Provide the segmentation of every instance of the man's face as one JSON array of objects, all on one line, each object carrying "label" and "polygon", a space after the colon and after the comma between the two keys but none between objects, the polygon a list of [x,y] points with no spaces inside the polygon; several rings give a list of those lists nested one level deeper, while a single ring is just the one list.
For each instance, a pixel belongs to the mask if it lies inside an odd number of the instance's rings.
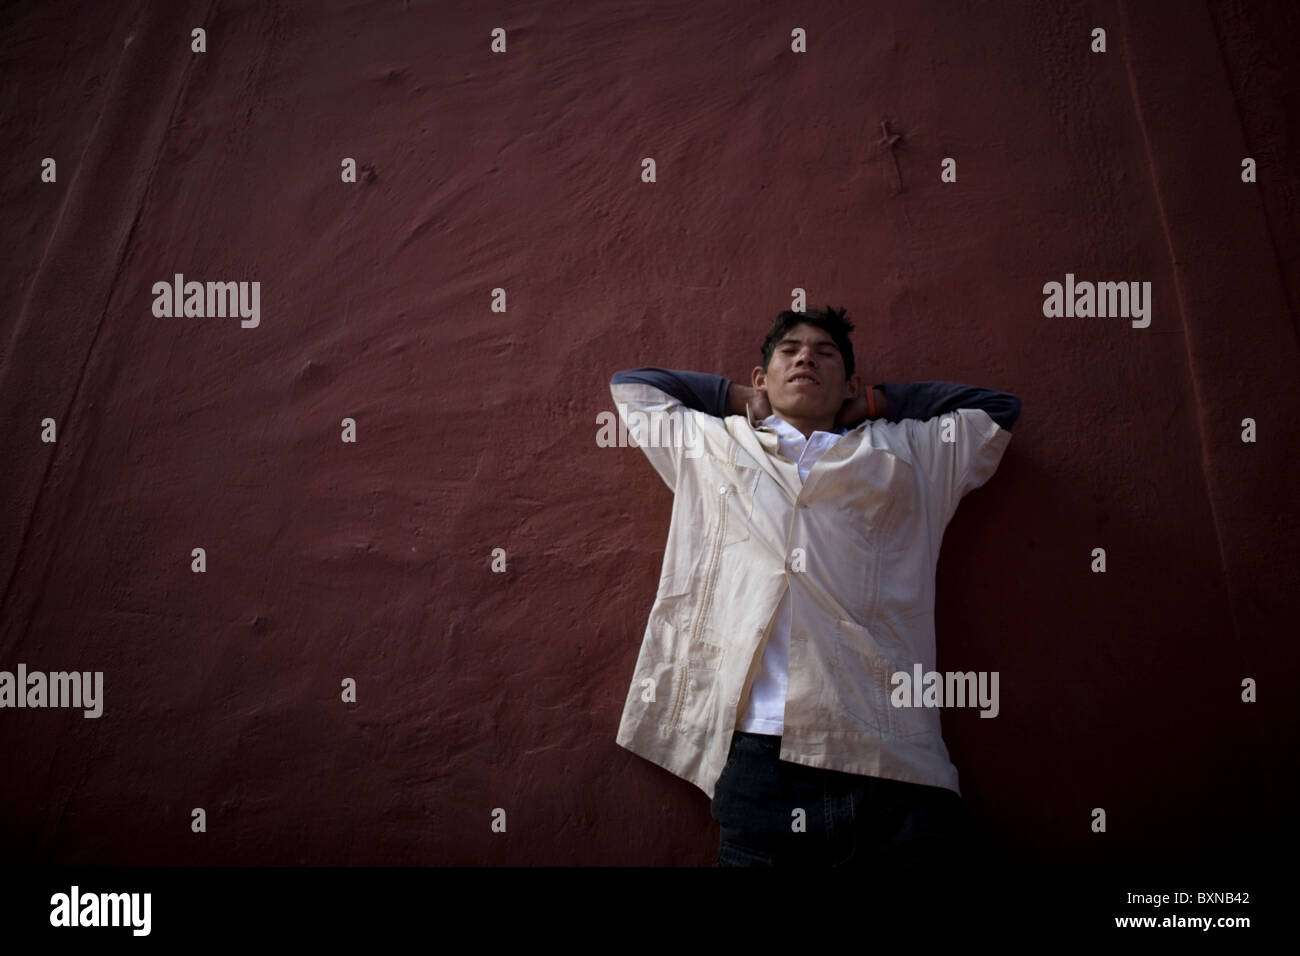
[{"label": "man's face", "polygon": [[789,330],[776,347],[765,374],[761,368],[754,368],[753,387],[766,390],[772,410],[786,419],[818,420],[833,419],[845,399],[856,395],[860,382],[857,374],[846,381],[843,358],[829,333],[813,325],[800,323]]}]

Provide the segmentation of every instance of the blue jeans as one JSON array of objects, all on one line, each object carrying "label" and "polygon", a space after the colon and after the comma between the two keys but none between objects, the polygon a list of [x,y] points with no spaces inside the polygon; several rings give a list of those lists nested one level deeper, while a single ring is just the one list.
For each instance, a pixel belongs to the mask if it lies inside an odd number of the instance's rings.
[{"label": "blue jeans", "polygon": [[844,866],[882,866],[937,873],[959,863],[969,848],[970,826],[963,799],[956,792],[943,788],[805,766],[779,760],[781,737],[735,731],[728,758],[715,789],[710,811],[721,827],[719,851],[714,866],[807,867]]}]

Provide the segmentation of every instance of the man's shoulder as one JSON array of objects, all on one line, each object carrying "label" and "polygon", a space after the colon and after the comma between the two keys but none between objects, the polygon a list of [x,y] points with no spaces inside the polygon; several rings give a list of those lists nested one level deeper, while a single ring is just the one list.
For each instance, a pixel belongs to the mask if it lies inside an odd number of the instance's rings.
[{"label": "man's shoulder", "polygon": [[868,455],[874,452],[884,452],[912,462],[915,438],[905,421],[893,421],[877,420],[868,423],[866,428],[862,429],[861,443],[855,451],[856,455]]}]

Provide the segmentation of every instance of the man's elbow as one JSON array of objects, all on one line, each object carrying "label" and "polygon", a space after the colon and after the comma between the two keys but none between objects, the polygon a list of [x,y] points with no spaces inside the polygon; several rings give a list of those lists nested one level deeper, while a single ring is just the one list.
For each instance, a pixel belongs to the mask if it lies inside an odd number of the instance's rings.
[{"label": "man's elbow", "polygon": [[1013,429],[1021,413],[1021,401],[1017,396],[1007,393],[1005,397],[1004,407],[1000,412],[996,420],[999,426],[1009,431]]}]

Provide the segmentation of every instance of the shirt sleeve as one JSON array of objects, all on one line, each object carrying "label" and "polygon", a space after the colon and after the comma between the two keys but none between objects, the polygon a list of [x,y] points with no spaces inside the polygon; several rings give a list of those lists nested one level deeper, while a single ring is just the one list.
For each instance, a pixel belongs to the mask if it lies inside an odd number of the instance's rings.
[{"label": "shirt sleeve", "polygon": [[903,424],[917,465],[923,473],[928,486],[950,515],[965,494],[981,486],[993,475],[1011,439],[1010,428],[1019,418],[1021,402],[1015,395],[950,382],[878,385],[886,392],[887,417]]},{"label": "shirt sleeve", "polygon": [[726,417],[729,413],[729,400],[730,380],[720,376],[705,373],[649,367],[616,372],[611,380],[611,385],[641,383],[655,387],[690,409],[701,411],[715,417]]},{"label": "shirt sleeve", "polygon": [[886,395],[886,419],[896,421],[911,418],[925,420],[959,408],[984,410],[1002,429],[1011,430],[1018,419],[1021,409],[1021,401],[1016,395],[958,383],[940,382],[888,383],[875,385]]},{"label": "shirt sleeve", "polygon": [[724,378],[705,374],[648,367],[616,372],[611,379],[610,388],[619,416],[632,440],[643,452],[670,490],[676,493],[677,479],[683,458],[692,458],[700,454],[703,438],[698,418],[705,415],[725,418],[730,382]]}]

